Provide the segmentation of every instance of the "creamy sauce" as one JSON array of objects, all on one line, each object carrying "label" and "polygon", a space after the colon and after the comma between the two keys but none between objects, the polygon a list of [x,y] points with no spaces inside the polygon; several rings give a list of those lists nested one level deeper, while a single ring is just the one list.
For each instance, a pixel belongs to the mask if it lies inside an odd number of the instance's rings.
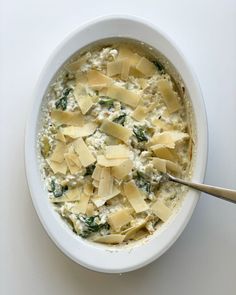
[{"label": "creamy sauce", "polygon": [[[80,52],[61,69],[50,86],[46,98],[46,104],[42,110],[42,126],[38,136],[38,144],[40,152],[40,167],[43,179],[47,187],[49,199],[57,211],[74,232],[82,237],[96,242],[116,244],[142,239],[150,235],[175,212],[185,192],[185,188],[170,182],[161,182],[162,173],[166,171],[185,178],[189,176],[192,158],[193,140],[191,132],[191,124],[188,114],[190,106],[186,99],[182,82],[175,82],[168,72],[168,64],[154,55],[150,55],[143,45],[134,44],[127,42],[114,42],[108,46],[92,46],[81,54]],[[122,127],[129,132],[128,140],[119,139],[116,133],[111,134],[103,129],[104,121],[112,122]],[[124,102],[123,96],[116,98],[106,95],[113,86],[127,90],[128,96]],[[122,166],[125,161],[132,166],[123,177],[117,177],[116,167]],[[96,127],[86,135],[80,135],[81,128],[90,122]],[[72,123],[62,115],[76,113],[83,119],[80,123],[77,117]],[[76,148],[77,142],[80,146],[85,145],[90,157],[90,162],[80,150]],[[104,156],[108,163],[108,167],[98,163],[98,156]],[[109,184],[105,182],[106,188],[102,187],[102,174],[109,176]],[[117,74],[109,74],[109,68],[116,63]],[[133,98],[130,93],[140,100],[131,106],[128,100]],[[95,83],[88,79],[90,71],[95,71]],[[117,156],[114,147],[129,152]],[[106,81],[102,84],[96,73],[104,74]],[[96,179],[94,175],[95,166],[99,168],[100,178]],[[107,153],[107,146],[112,146],[111,150],[116,154],[110,157]],[[68,126],[73,131],[76,135],[68,134]],[[124,68],[128,69],[128,76],[124,78]],[[135,115],[138,107],[142,109],[141,114]],[[111,163],[114,159],[118,161],[119,165]],[[173,99],[176,106],[173,112]],[[131,196],[130,190],[136,192]],[[169,91],[163,90],[166,86]],[[167,137],[162,139],[164,133]],[[90,108],[87,101],[91,102]]]}]

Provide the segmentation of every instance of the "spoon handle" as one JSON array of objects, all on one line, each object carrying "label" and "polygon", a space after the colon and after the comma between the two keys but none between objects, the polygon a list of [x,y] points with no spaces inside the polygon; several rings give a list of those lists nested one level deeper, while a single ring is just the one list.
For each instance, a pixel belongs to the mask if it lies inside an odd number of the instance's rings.
[{"label": "spoon handle", "polygon": [[233,203],[236,203],[236,190],[227,189],[219,187],[208,185],[196,183],[194,183],[180,179],[168,174],[168,177],[171,181],[185,185],[192,188],[211,195],[224,200],[229,201]]}]

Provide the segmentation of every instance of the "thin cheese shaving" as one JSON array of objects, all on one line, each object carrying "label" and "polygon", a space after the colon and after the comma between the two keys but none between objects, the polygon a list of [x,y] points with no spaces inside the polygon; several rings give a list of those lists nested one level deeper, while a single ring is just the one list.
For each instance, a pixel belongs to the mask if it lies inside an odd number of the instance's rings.
[{"label": "thin cheese shaving", "polygon": [[142,57],[139,61],[136,66],[136,69],[146,76],[149,77],[153,75],[156,71],[156,68],[154,64],[144,57]]},{"label": "thin cheese shaving", "polygon": [[65,155],[64,153],[65,160],[71,174],[75,174],[79,172],[80,171],[82,166],[80,162],[78,157],[74,154],[66,153]]},{"label": "thin cheese shaving", "polygon": [[80,161],[83,167],[86,167],[94,163],[96,160],[82,138],[79,138],[73,143],[75,151],[78,154],[79,158]]},{"label": "thin cheese shaving", "polygon": [[77,201],[72,208],[71,211],[71,212],[75,214],[83,213],[84,214],[86,212],[88,204],[90,197],[89,195],[83,193],[80,195],[80,199],[78,203]]},{"label": "thin cheese shaving", "polygon": [[100,207],[104,205],[107,201],[118,195],[120,193],[120,189],[119,189],[115,186],[113,186],[112,191],[110,194],[105,197],[98,196],[98,195],[93,197],[92,199],[93,203],[97,206],[95,207]]},{"label": "thin cheese shaving", "polygon": [[161,172],[166,173],[168,169],[169,170],[176,173],[181,173],[181,169],[178,164],[175,163],[169,160],[162,159],[158,158],[154,158],[153,160],[153,164],[156,169]]},{"label": "thin cheese shaving", "polygon": [[59,197],[55,198],[57,197],[51,199],[52,202],[55,203],[70,202],[79,201],[80,199],[81,194],[81,190],[80,188],[76,188],[74,189],[68,190],[63,196]]},{"label": "thin cheese shaving", "polygon": [[129,239],[134,237],[137,232],[145,226],[149,218],[147,217],[136,225],[121,232],[123,234],[125,234],[125,238],[124,241],[130,240]]},{"label": "thin cheese shaving", "polygon": [[123,142],[127,142],[132,134],[132,131],[127,128],[124,127],[119,124],[112,122],[106,119],[104,119],[102,124],[100,128],[100,130],[107,134],[119,139],[123,141]]},{"label": "thin cheese shaving", "polygon": [[116,61],[115,61],[107,63],[107,75],[111,77],[116,75],[121,74],[122,68],[123,60],[118,60]]},{"label": "thin cheese shaving", "polygon": [[93,134],[95,131],[97,127],[97,124],[92,122],[86,124],[81,127],[77,127],[73,126],[62,128],[61,129],[62,134],[63,134],[70,137],[75,139],[81,137],[85,137]]},{"label": "thin cheese shaving", "polygon": [[138,104],[141,98],[140,95],[133,91],[117,86],[109,86],[107,90],[107,96],[108,96],[119,101],[132,107],[135,108]]},{"label": "thin cheese shaving", "polygon": [[64,174],[66,174],[67,170],[67,166],[65,161],[61,162],[62,163],[55,162],[49,159],[46,159],[47,162],[50,167],[55,174],[59,173]]},{"label": "thin cheese shaving", "polygon": [[154,154],[159,158],[168,160],[173,161],[177,160],[177,156],[174,152],[164,145],[160,144],[158,144],[154,146],[156,148],[150,147],[154,150]]},{"label": "thin cheese shaving", "polygon": [[89,95],[85,95],[81,96],[81,95],[77,97],[77,101],[80,109],[83,115],[85,115],[91,108],[94,104],[91,97]]},{"label": "thin cheese shaving", "polygon": [[121,158],[115,159],[108,159],[104,156],[102,155],[98,155],[97,158],[97,163],[102,166],[106,167],[110,167],[119,166],[121,164],[126,160]]},{"label": "thin cheese shaving", "polygon": [[95,167],[95,168],[92,174],[92,178],[95,180],[100,181],[102,169],[102,167],[97,164]]},{"label": "thin cheese shaving", "polygon": [[130,156],[130,152],[127,146],[125,145],[123,145],[119,144],[121,145],[117,145],[107,146],[105,148],[105,157],[108,159],[127,158]]},{"label": "thin cheese shaving", "polygon": [[83,125],[84,119],[83,115],[78,111],[73,112],[67,111],[56,110],[52,110],[51,115],[52,120],[57,122],[61,124],[73,125],[74,126],[79,126]]},{"label": "thin cheese shaving", "polygon": [[87,207],[86,212],[85,212],[87,216],[93,216],[95,213],[95,209],[93,204],[91,203],[89,203]]},{"label": "thin cheese shaving", "polygon": [[94,238],[93,241],[96,242],[107,244],[118,244],[122,243],[125,237],[124,235],[118,234],[109,234],[111,235],[107,235]]},{"label": "thin cheese shaving", "polygon": [[133,166],[133,162],[129,159],[127,159],[118,166],[113,167],[111,168],[111,172],[114,177],[118,179],[122,179],[129,174],[132,170]]},{"label": "thin cheese shaving", "polygon": [[173,130],[171,131],[165,131],[161,133],[154,134],[150,141],[151,146],[152,145],[157,144],[162,144],[168,146],[166,147],[174,148],[176,143],[185,139],[189,138],[189,134],[185,133],[179,131]]},{"label": "thin cheese shaving", "polygon": [[108,87],[112,83],[112,79],[109,77],[96,70],[90,70],[87,75],[88,81],[89,86],[93,88],[98,90],[104,87]]},{"label": "thin cheese shaving", "polygon": [[127,198],[131,205],[134,209],[136,213],[142,212],[148,210],[148,208],[149,208],[147,204],[144,200],[139,190],[133,181],[131,181],[129,182],[124,184],[124,192]]},{"label": "thin cheese shaving", "polygon": [[66,147],[65,143],[58,141],[57,140],[56,145],[50,158],[50,160],[55,162],[62,163],[64,160],[64,154],[66,151]]},{"label": "thin cheese shaving", "polygon": [[158,90],[159,90],[170,114],[175,112],[179,110],[181,105],[180,106],[179,98],[177,94],[172,88],[169,81],[165,79],[164,79],[157,81]]},{"label": "thin cheese shaving", "polygon": [[110,214],[108,216],[108,222],[110,225],[114,230],[114,231],[118,232],[120,231],[122,226],[127,225],[133,219],[132,217],[126,209],[122,209],[118,211]]},{"label": "thin cheese shaving", "polygon": [[110,196],[113,190],[113,178],[110,172],[110,168],[102,168],[101,176],[98,189],[98,196],[102,198],[105,197]]},{"label": "thin cheese shaving", "polygon": [[60,128],[57,133],[55,138],[60,141],[64,143],[66,143],[66,139],[64,135],[64,133],[63,135]]},{"label": "thin cheese shaving", "polygon": [[84,188],[83,192],[88,195],[91,196],[93,193],[93,187],[91,182],[85,182],[84,187]]},{"label": "thin cheese shaving", "polygon": [[140,121],[144,120],[147,115],[147,108],[143,106],[139,105],[138,105],[134,111],[133,111],[131,115],[135,120]]},{"label": "thin cheese shaving", "polygon": [[151,208],[158,217],[164,222],[166,222],[170,216],[172,212],[171,211],[162,201],[158,200],[151,206]]}]

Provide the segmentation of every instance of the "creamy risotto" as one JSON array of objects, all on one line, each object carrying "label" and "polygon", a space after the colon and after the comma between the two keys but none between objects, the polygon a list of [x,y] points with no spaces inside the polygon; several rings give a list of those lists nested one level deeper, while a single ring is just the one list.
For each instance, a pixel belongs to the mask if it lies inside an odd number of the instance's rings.
[{"label": "creamy risotto", "polygon": [[168,65],[156,55],[148,53],[144,45],[121,41],[107,45],[91,46],[71,59],[58,73],[49,88],[43,109],[42,123],[38,138],[38,144],[40,152],[40,164],[43,178],[48,191],[49,201],[75,234],[96,242],[110,244],[119,244],[141,239],[150,235],[169,219],[178,206],[184,193],[184,188],[171,182],[162,182],[162,175],[166,172],[186,178],[189,176],[192,156],[192,137],[190,133],[189,107],[183,84],[179,81],[175,81],[168,71]]}]

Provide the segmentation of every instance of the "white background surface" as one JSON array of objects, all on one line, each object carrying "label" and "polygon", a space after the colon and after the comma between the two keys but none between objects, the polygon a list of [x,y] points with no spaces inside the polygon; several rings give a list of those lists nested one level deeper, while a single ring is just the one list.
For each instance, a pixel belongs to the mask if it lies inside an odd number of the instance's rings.
[{"label": "white background surface", "polygon": [[156,24],[174,40],[193,66],[199,78],[205,100],[209,123],[209,158],[206,178],[206,182],[236,189],[236,114],[236,0],[160,1],[133,1],[121,0],[117,1],[93,0],[45,0],[37,1],[23,0],[19,1],[1,0],[0,15],[0,130],[1,138],[0,151],[1,207],[0,224],[1,230],[0,295],[57,294],[78,295],[123,294],[149,294],[168,295],[172,294],[231,295],[236,294],[236,206],[204,195],[199,202],[191,220],[184,232],[171,249],[155,262],[141,270],[121,275],[108,275],[91,272],[77,265],[61,253],[47,236],[38,219],[32,205],[24,173],[24,158],[23,153],[25,121],[30,107],[34,86],[41,70],[52,50],[70,31],[85,21],[97,16],[113,13],[126,13],[144,17]]}]

